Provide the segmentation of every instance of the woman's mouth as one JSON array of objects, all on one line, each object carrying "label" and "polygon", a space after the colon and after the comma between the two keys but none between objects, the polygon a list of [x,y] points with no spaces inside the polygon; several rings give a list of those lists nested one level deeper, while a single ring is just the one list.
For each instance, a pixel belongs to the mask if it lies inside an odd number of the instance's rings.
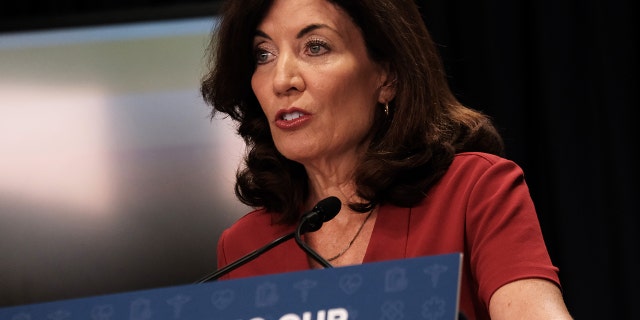
[{"label": "woman's mouth", "polygon": [[288,110],[283,110],[277,114],[275,124],[278,128],[288,130],[294,130],[300,128],[310,121],[312,117],[311,114],[305,112],[299,109],[291,108]]},{"label": "woman's mouth", "polygon": [[293,111],[295,112],[287,113],[283,114],[281,118],[282,120],[289,121],[294,120],[303,116],[303,113],[302,113],[298,111]]}]

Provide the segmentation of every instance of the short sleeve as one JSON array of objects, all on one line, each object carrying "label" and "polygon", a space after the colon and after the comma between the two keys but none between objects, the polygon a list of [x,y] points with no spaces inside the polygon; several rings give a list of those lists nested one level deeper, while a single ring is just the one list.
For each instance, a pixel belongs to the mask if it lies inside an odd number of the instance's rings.
[{"label": "short sleeve", "polygon": [[477,284],[480,298],[487,308],[492,294],[503,285],[516,280],[528,278],[540,278],[547,279],[559,285],[558,269],[552,265],[542,234],[535,208],[525,181],[523,171],[513,162],[505,159],[491,160],[490,165],[479,177],[471,190],[468,204],[466,225],[467,245],[469,249],[471,270]]}]

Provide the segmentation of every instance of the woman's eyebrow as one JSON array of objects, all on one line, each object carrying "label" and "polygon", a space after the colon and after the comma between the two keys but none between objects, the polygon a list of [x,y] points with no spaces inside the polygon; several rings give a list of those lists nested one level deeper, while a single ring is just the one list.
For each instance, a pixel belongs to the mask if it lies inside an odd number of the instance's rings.
[{"label": "woman's eyebrow", "polygon": [[270,40],[272,39],[264,32],[258,29],[255,32],[254,37],[258,36],[261,37],[266,38]]},{"label": "woman's eyebrow", "polygon": [[[310,24],[299,31],[296,36],[296,40],[301,38],[305,35],[313,31],[318,29],[325,28],[329,29],[335,32],[335,30],[327,25],[325,24]],[[254,36],[257,36],[272,40],[270,36],[261,30],[257,29],[255,32]]]},{"label": "woman's eyebrow", "polygon": [[332,28],[325,24],[310,24],[299,31],[296,37],[298,39],[302,38],[305,34],[309,33],[315,30],[323,28],[327,28],[333,30]]}]

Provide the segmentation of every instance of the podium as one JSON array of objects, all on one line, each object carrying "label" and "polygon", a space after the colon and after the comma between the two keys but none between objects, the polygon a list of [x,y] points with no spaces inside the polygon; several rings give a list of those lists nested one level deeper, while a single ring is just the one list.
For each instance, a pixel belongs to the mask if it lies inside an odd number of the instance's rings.
[{"label": "podium", "polygon": [[191,320],[348,320],[417,320],[458,319],[459,294],[461,271],[461,253],[453,253],[425,257],[377,262],[353,266],[295,272],[247,278],[160,288],[10,307],[0,309],[0,320],[67,320],[78,319],[101,320],[174,320],[178,319]]}]

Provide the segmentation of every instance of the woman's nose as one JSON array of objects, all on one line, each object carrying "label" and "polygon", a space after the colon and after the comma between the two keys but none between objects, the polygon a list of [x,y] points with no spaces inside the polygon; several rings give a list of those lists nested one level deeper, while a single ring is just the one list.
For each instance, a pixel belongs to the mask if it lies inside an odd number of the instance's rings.
[{"label": "woman's nose", "polygon": [[305,89],[301,71],[301,67],[300,63],[293,54],[287,53],[283,53],[277,58],[273,81],[274,92],[277,94],[290,94],[296,92],[300,92]]}]

